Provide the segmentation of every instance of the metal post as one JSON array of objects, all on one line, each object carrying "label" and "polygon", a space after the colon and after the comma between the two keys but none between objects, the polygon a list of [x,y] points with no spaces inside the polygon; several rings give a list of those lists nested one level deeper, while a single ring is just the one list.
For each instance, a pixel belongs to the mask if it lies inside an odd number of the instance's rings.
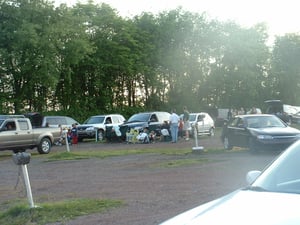
[{"label": "metal post", "polygon": [[70,149],[68,139],[68,133],[66,130],[65,135],[65,141],[67,149],[67,152],[70,152]]},{"label": "metal post", "polygon": [[195,151],[199,150],[203,150],[203,146],[198,146],[198,135],[196,125],[195,123],[194,130],[194,135],[195,143],[195,147],[192,148],[193,152],[195,149]]},{"label": "metal post", "polygon": [[28,173],[27,166],[25,163],[25,165],[21,165],[23,173],[23,175],[25,183],[27,193],[27,197],[31,208],[34,208],[35,206],[33,200],[31,189]]},{"label": "metal post", "polygon": [[95,131],[95,142],[98,142],[98,129],[94,127]]}]

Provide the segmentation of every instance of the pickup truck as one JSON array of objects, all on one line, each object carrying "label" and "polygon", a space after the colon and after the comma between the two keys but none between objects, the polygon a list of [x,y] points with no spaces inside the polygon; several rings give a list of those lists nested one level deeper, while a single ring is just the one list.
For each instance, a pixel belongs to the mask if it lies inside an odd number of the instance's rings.
[{"label": "pickup truck", "polygon": [[0,116],[0,150],[11,150],[15,152],[20,152],[25,151],[29,149],[37,148],[37,151],[41,154],[47,154],[50,152],[52,144],[59,139],[61,131],[59,127],[55,128],[46,127],[44,128],[34,128],[33,130],[30,120],[27,118],[3,117],[2,119]]}]

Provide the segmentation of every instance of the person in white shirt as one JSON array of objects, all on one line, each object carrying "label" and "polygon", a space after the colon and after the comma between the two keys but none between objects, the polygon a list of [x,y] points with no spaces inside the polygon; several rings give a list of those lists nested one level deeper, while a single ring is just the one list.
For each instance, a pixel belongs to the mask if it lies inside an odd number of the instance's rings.
[{"label": "person in white shirt", "polygon": [[180,118],[176,113],[176,109],[173,109],[170,117],[170,129],[171,131],[172,143],[176,143],[178,140],[178,127],[180,119]]}]

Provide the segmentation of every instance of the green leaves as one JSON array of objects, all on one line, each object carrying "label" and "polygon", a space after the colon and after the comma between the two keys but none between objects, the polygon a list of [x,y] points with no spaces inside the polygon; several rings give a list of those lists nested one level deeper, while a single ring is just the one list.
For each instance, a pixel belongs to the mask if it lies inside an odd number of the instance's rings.
[{"label": "green leaves", "polygon": [[266,24],[258,24],[249,28],[245,28],[233,22],[224,22],[208,19],[205,13],[201,14],[187,12],[181,8],[156,14],[144,13],[133,18],[123,18],[107,4],[96,5],[91,1],[86,4],[79,3],[72,7],[62,5],[56,8],[51,3],[40,0],[14,0],[9,2],[3,1],[0,5],[0,112],[5,113],[17,113],[23,111],[63,111],[71,113],[81,121],[94,114],[121,111],[131,113],[132,109],[167,110],[175,106],[179,109],[186,105],[192,111],[197,111],[211,107],[249,107],[262,104],[265,99],[277,97],[294,105],[298,105],[299,70],[297,60],[299,56],[299,35],[288,35],[277,39],[272,53],[267,43],[268,38]]}]

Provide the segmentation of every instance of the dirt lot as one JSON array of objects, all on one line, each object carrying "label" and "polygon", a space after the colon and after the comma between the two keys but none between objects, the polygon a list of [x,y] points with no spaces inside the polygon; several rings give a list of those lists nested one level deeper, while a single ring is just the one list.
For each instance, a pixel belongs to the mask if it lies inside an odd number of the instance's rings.
[{"label": "dirt lot", "polygon": [[[245,185],[245,173],[252,169],[262,169],[276,157],[278,153],[263,152],[253,156],[247,151],[234,151],[215,153],[205,152],[182,155],[166,155],[146,154],[107,158],[103,159],[88,159],[84,160],[45,162],[43,156],[33,156],[31,162],[28,167],[33,196],[35,203],[72,198],[122,199],[126,205],[120,208],[114,209],[104,213],[85,216],[63,223],[70,225],[148,225],[157,224],[181,212],[218,197]],[[15,187],[18,176],[18,168],[9,157],[1,159],[0,172],[0,204],[5,201],[20,198],[26,198],[24,187],[21,182]],[[187,147],[192,149],[195,145],[193,139],[188,142],[183,140],[178,143],[131,144],[117,143],[108,144],[90,143],[80,143],[76,146],[71,146],[71,151],[95,149],[121,149],[171,147],[180,150]],[[222,148],[219,136],[201,139],[199,144],[206,149]],[[195,164],[176,167],[168,167],[164,166],[175,160],[192,159],[204,160]],[[54,147],[53,151],[65,151],[65,147]],[[1,152],[0,156],[9,155],[9,152]]]}]

